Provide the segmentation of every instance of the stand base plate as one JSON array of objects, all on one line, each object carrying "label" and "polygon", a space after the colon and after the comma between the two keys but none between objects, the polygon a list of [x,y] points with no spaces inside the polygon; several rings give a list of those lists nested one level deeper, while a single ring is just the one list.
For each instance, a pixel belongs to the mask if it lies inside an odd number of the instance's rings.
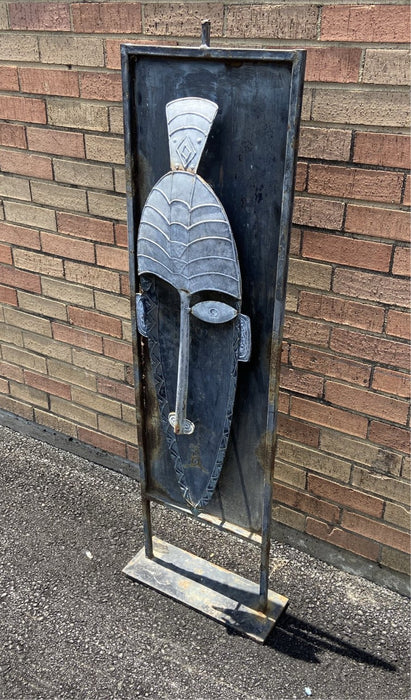
[{"label": "stand base plate", "polygon": [[205,560],[154,537],[153,542],[153,559],[146,558],[144,547],[126,566],[123,571],[127,576],[156,590],[174,599],[259,642],[264,642],[273,627],[288,604],[288,599],[271,591],[268,592],[268,604],[265,612],[258,611],[259,595],[259,585],[211,563]]}]

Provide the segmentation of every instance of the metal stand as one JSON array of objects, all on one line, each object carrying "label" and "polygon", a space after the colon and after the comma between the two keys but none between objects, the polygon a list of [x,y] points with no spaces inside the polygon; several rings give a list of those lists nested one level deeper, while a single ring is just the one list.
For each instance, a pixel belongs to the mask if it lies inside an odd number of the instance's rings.
[{"label": "metal stand", "polygon": [[269,590],[266,608],[264,612],[260,610],[260,589],[258,585],[242,577],[213,564],[203,559],[154,537],[153,542],[153,559],[147,557],[144,548],[127,564],[123,571],[127,576],[156,590],[259,642],[263,643],[288,604],[288,599]]}]

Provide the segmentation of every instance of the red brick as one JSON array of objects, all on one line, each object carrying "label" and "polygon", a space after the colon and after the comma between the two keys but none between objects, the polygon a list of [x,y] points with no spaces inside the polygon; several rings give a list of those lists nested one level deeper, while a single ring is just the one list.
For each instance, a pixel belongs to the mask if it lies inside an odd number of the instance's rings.
[{"label": "red brick", "polygon": [[0,302],[6,304],[16,306],[18,305],[17,294],[15,290],[11,288],[6,286],[0,285]]},{"label": "red brick", "polygon": [[96,245],[97,264],[103,267],[124,271],[128,271],[128,252],[124,250],[120,250],[112,247]]},{"label": "red brick", "polygon": [[362,493],[355,489],[337,483],[313,474],[308,474],[308,490],[314,495],[334,502],[376,517],[382,517],[384,502],[382,499]]},{"label": "red brick", "polygon": [[74,32],[83,33],[106,33],[110,34],[115,33],[138,34],[142,32],[141,15],[141,7],[140,3],[134,3],[119,2],[105,3],[77,3],[71,5],[73,22],[73,28]]},{"label": "red brick", "polygon": [[17,245],[22,247],[26,247],[39,250],[40,246],[39,232],[33,229],[22,227],[17,225],[0,222],[0,241],[2,241]]},{"label": "red brick", "polygon": [[81,158],[85,156],[84,143],[84,139],[83,134],[77,133],[60,131],[53,129],[31,127],[27,127],[27,133],[28,143],[30,150],[50,153],[58,155],[64,155]]},{"label": "red brick", "polygon": [[321,398],[323,391],[323,380],[321,377],[302,371],[296,370],[290,367],[281,367],[280,384],[281,388],[290,391],[318,398]]},{"label": "red brick", "polygon": [[115,241],[117,246],[128,248],[128,233],[127,226],[123,224],[115,224],[114,231],[115,229]]},{"label": "red brick", "polygon": [[121,39],[106,39],[106,67],[110,69],[121,69],[121,57],[120,48],[121,44],[126,43],[134,45],[148,45],[152,44],[158,46],[164,45],[165,46],[172,46],[177,45],[177,42],[169,39],[163,41],[156,39],[150,40],[146,38],[140,40],[130,39],[128,36]]},{"label": "red brick", "polygon": [[392,270],[393,274],[403,276],[409,277],[411,272],[410,267],[410,248],[406,247],[396,247],[394,255],[393,266]]},{"label": "red brick", "polygon": [[25,370],[24,373],[24,379],[26,384],[35,388],[56,396],[70,400],[71,400],[71,389],[69,385],[36,373]]},{"label": "red brick", "polygon": [[4,149],[0,149],[0,168],[2,172],[13,173],[30,177],[49,179],[53,178],[51,159],[48,157],[36,155],[22,151],[13,151]]},{"label": "red brick", "polygon": [[128,297],[130,296],[130,291],[129,276],[127,275],[120,275],[120,279],[121,295]]},{"label": "red brick", "polygon": [[335,430],[360,437],[365,437],[367,432],[368,420],[366,417],[358,415],[339,409],[316,402],[296,397],[292,397],[291,402],[291,416],[303,419],[311,423],[333,428]]},{"label": "red brick", "polygon": [[300,256],[301,240],[301,230],[293,226],[291,230],[290,243],[290,256]]},{"label": "red brick", "polygon": [[404,373],[390,370],[378,367],[375,367],[372,385],[373,389],[405,398],[410,398],[410,376],[408,372]]},{"label": "red brick", "polygon": [[96,352],[102,354],[103,351],[102,338],[97,335],[69,327],[66,325],[53,322],[52,325],[53,339],[72,345]]},{"label": "red brick", "polygon": [[386,328],[386,334],[389,335],[410,340],[410,317],[409,313],[402,312],[390,309],[388,312]]},{"label": "red brick", "polygon": [[23,149],[27,147],[26,134],[25,127],[21,125],[2,123],[0,126],[0,145],[19,148],[23,148]]},{"label": "red brick", "polygon": [[10,28],[16,30],[60,31],[71,31],[70,22],[69,5],[56,2],[42,2],[38,3],[30,2],[29,3],[22,2],[18,3],[9,3],[9,16]]},{"label": "red brick", "polygon": [[298,310],[301,315],[312,317],[341,324],[357,327],[376,332],[382,331],[384,320],[384,309],[381,307],[364,304],[341,298],[325,295],[317,294],[303,290],[300,293]]},{"label": "red brick", "polygon": [[307,348],[296,346],[291,346],[290,361],[292,366],[303,368],[320,373],[322,375],[329,376],[358,384],[363,386],[367,386],[369,382],[371,372],[371,368],[365,364],[339,357],[333,354],[319,351],[311,348]]},{"label": "red brick", "polygon": [[82,241],[50,233],[42,232],[41,237],[42,250],[47,253],[54,255],[58,255],[68,259],[74,259],[86,262],[95,263],[94,244],[87,241]]},{"label": "red brick", "polygon": [[295,191],[301,192],[306,189],[307,177],[307,163],[302,162],[298,162],[296,170],[295,185]]},{"label": "red brick", "polygon": [[343,512],[342,526],[351,531],[405,552],[409,554],[410,548],[410,539],[408,533],[402,532],[395,528],[357,514],[349,512]]},{"label": "red brick", "polygon": [[105,395],[131,405],[135,405],[135,393],[134,388],[108,378],[97,377],[97,391],[101,394]]},{"label": "red brick", "polygon": [[339,235],[326,234],[312,231],[304,231],[302,254],[305,257],[312,258],[318,260],[333,262],[343,265],[387,272],[389,269],[392,250],[392,246],[387,244],[370,242]]},{"label": "red brick", "polygon": [[14,96],[8,96],[0,95],[0,119],[46,124],[46,110],[44,100],[33,98]]},{"label": "red brick", "polygon": [[39,274],[34,274],[30,272],[26,272],[9,267],[0,266],[0,283],[35,293],[41,293],[41,286]]},{"label": "red brick", "polygon": [[59,212],[57,214],[57,226],[59,231],[66,234],[72,234],[78,237],[105,243],[114,243],[113,223],[107,221],[94,218]]},{"label": "red brick", "polygon": [[286,316],[284,324],[284,337],[291,340],[304,342],[326,347],[328,344],[330,330],[328,325],[314,321],[302,319],[296,317]]},{"label": "red brick", "polygon": [[311,515],[315,515],[329,522],[338,522],[340,513],[340,509],[336,506],[325,502],[324,501],[313,497],[306,493],[277,483],[274,488],[274,500],[290,506],[298,510]]},{"label": "red brick", "polygon": [[333,290],[338,293],[346,295],[392,305],[406,307],[410,306],[409,289],[408,281],[398,278],[340,268],[337,268],[334,275]]},{"label": "red brick", "polygon": [[278,411],[283,414],[289,414],[290,397],[288,393],[280,391],[279,393],[278,400]]},{"label": "red brick", "polygon": [[315,447],[319,446],[319,436],[320,432],[319,428],[309,425],[302,421],[297,420],[281,414],[279,414],[278,419],[277,430],[279,435],[304,444]]},{"label": "red brick", "polygon": [[411,204],[411,190],[410,183],[411,181],[409,176],[407,176],[405,182],[404,190],[402,200],[402,204],[405,206],[410,206]]},{"label": "red brick", "polygon": [[407,369],[409,368],[409,351],[408,344],[386,339],[378,336],[338,328],[334,328],[331,335],[330,346],[332,350],[371,361]]},{"label": "red brick", "polygon": [[360,205],[348,204],[345,228],[347,232],[357,233],[370,236],[409,242],[409,217],[408,212]]},{"label": "red brick", "polygon": [[317,32],[318,8],[314,5],[304,5],[290,6],[282,4],[250,4],[244,5],[238,4],[225,6],[226,25],[225,36],[247,38],[292,39],[317,39]]},{"label": "red brick", "polygon": [[137,447],[134,447],[130,445],[126,445],[127,451],[127,458],[131,461],[137,464],[138,464],[140,460],[139,455],[139,451]]},{"label": "red brick", "polygon": [[325,400],[340,407],[346,408],[369,415],[389,420],[396,423],[405,424],[408,416],[408,402],[396,399],[378,394],[371,390],[358,388],[335,382],[327,381],[325,387]]},{"label": "red brick", "polygon": [[156,3],[144,5],[144,33],[148,35],[155,35],[198,36],[198,28],[205,16],[209,19],[213,28],[213,36],[222,36],[223,28],[223,13],[224,11],[222,2],[202,2],[198,3],[190,2]]},{"label": "red brick", "polygon": [[409,169],[411,164],[410,161],[410,137],[405,135],[393,134],[388,134],[376,132],[358,132],[355,134],[353,162],[384,166],[385,167],[395,167]]},{"label": "red brick", "polygon": [[20,383],[24,382],[23,374],[23,370],[17,366],[0,360],[0,375],[1,375],[9,379],[12,379]]},{"label": "red brick", "polygon": [[322,228],[341,230],[343,221],[344,211],[344,203],[321,199],[316,199],[305,197],[296,197],[294,201],[293,218],[294,224]]},{"label": "red brick", "polygon": [[17,68],[12,66],[0,66],[0,83],[2,91],[19,91],[19,86]]},{"label": "red brick", "polygon": [[309,82],[323,82],[354,83],[358,82],[362,49],[360,48],[335,47],[319,48],[313,48],[309,47],[307,51],[307,59],[305,75],[305,80]]},{"label": "red brick", "polygon": [[111,454],[115,454],[125,458],[126,454],[124,443],[100,433],[81,427],[78,428],[78,436],[81,441],[99,448]]},{"label": "red brick", "polygon": [[362,169],[350,167],[316,164],[312,164],[309,169],[308,192],[317,194],[354,199],[362,199],[394,203],[400,203],[403,178],[402,173]]},{"label": "red brick", "polygon": [[125,363],[132,364],[133,362],[133,358],[132,347],[130,343],[115,341],[110,339],[104,338],[103,341],[104,355],[117,359]]},{"label": "red brick", "polygon": [[40,94],[79,97],[78,73],[68,70],[60,70],[29,68],[19,68],[21,91],[23,92]]},{"label": "red brick", "polygon": [[85,72],[80,74],[80,87],[81,97],[87,99],[121,102],[122,98],[122,88],[121,75],[117,73],[101,73]]},{"label": "red brick", "polygon": [[116,337],[121,338],[122,334],[122,326],[121,321],[112,317],[95,312],[87,311],[72,306],[68,308],[70,323],[74,325],[99,332]]},{"label": "red brick", "polygon": [[409,430],[374,420],[371,420],[368,438],[371,442],[404,452],[408,454],[410,447],[410,435]]},{"label": "red brick", "polygon": [[344,531],[340,528],[336,527],[330,527],[325,523],[321,522],[309,517],[306,523],[306,533],[337,546],[360,555],[370,560],[377,561],[379,554],[379,545],[375,542],[353,534]]},{"label": "red brick", "polygon": [[410,34],[409,11],[406,6],[388,5],[371,5],[359,7],[354,5],[337,6],[326,6],[322,8],[321,29],[321,41],[336,41],[401,43],[408,43]]},{"label": "red brick", "polygon": [[11,247],[7,245],[1,244],[0,245],[0,263],[4,263],[12,266],[13,262],[11,251]]}]

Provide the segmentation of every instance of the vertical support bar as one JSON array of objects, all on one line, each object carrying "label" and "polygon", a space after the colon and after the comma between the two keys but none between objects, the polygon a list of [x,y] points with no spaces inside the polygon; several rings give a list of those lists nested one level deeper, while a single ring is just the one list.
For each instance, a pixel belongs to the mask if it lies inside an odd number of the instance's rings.
[{"label": "vertical support bar", "polygon": [[131,56],[123,45],[121,52],[123,91],[123,103],[124,125],[126,176],[129,265],[131,321],[135,398],[136,402],[137,434],[139,462],[140,482],[142,501],[143,527],[145,542],[145,550],[148,558],[152,558],[153,554],[150,502],[146,495],[147,474],[145,460],[146,450],[144,442],[145,437],[143,425],[144,419],[144,408],[142,378],[144,371],[144,354],[141,339],[138,335],[136,305],[136,296],[138,289],[138,276],[136,254],[136,223],[139,219],[140,212],[136,211],[138,199],[136,195],[135,182],[136,163],[133,156],[137,151],[135,140],[135,134],[132,128],[133,83],[130,68]]},{"label": "vertical support bar", "polygon": [[277,264],[270,365],[269,392],[265,453],[264,491],[263,498],[262,533],[260,576],[260,609],[265,610],[267,604],[272,510],[272,475],[274,466],[278,412],[278,379],[280,371],[282,339],[287,278],[287,262],[289,251],[292,207],[293,203],[298,139],[298,128],[301,111],[302,94],[299,86],[304,73],[305,61],[305,53],[296,52],[293,59],[286,148],[282,200]]},{"label": "vertical support bar", "polygon": [[144,495],[142,495],[142,512],[143,522],[144,540],[145,554],[148,559],[153,559],[153,539],[152,532],[151,513],[150,500]]},{"label": "vertical support bar", "polygon": [[201,22],[201,47],[204,47],[209,48],[210,46],[210,32],[211,24],[210,20],[206,19]]},{"label": "vertical support bar", "polygon": [[189,366],[190,332],[190,304],[189,306],[190,295],[186,292],[180,289],[180,333],[177,382],[174,432],[177,434],[185,432],[184,427],[186,416],[186,410],[188,390]]}]

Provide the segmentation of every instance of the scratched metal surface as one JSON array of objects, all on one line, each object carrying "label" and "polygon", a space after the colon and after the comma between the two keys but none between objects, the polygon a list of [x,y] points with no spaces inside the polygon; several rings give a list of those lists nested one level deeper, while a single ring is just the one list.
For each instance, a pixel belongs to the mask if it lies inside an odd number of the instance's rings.
[{"label": "scratched metal surface", "polygon": [[[229,442],[217,489],[205,512],[219,521],[258,534],[268,533],[269,504],[271,498],[270,481],[276,426],[279,358],[284,308],[297,128],[301,103],[304,51],[260,51],[142,47],[122,46],[124,93],[126,157],[128,177],[128,211],[131,295],[138,291],[138,272],[136,262],[136,237],[142,209],[152,186],[170,169],[165,105],[173,99],[195,96],[213,100],[219,108],[197,172],[209,184],[223,204],[236,242],[242,279],[242,310],[251,320],[252,350],[249,363],[239,363],[236,395]],[[139,444],[143,494],[184,509],[185,504],[177,484],[161,424],[147,342],[137,337],[135,307],[132,303],[137,412],[139,420]],[[223,357],[213,353],[207,368],[207,381],[210,386],[227,371]],[[171,301],[169,327],[175,302]],[[198,368],[203,382],[205,368]]]}]

